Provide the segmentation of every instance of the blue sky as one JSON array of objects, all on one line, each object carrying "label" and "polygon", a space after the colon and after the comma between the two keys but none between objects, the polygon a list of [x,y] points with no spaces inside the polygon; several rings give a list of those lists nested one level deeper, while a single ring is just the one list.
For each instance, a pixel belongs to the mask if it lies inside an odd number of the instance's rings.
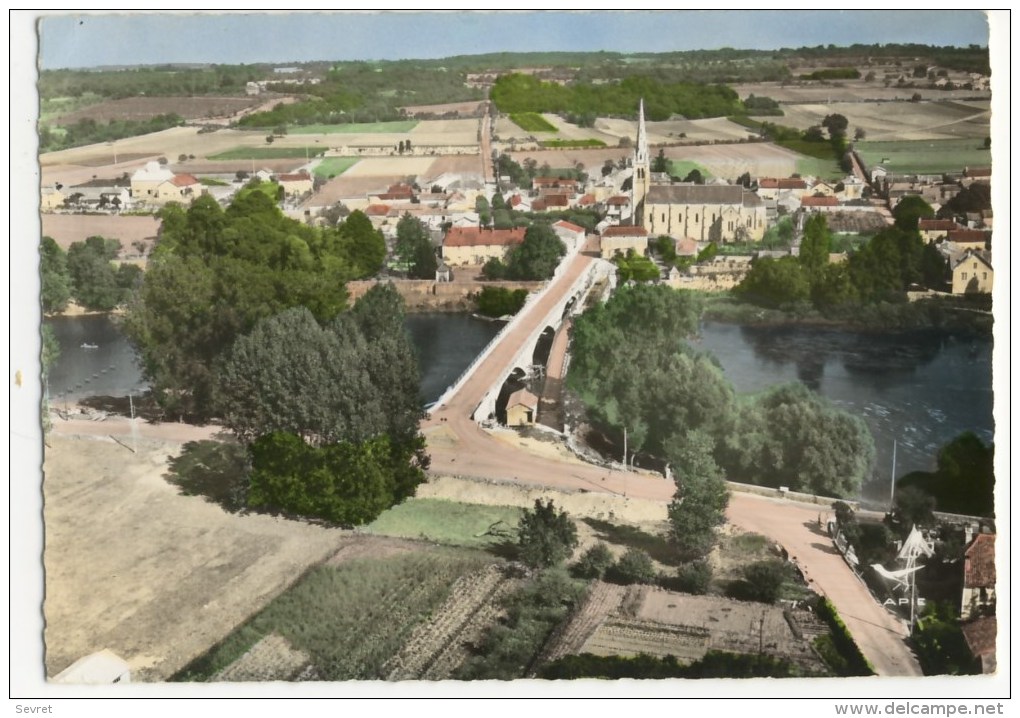
[{"label": "blue sky", "polygon": [[401,12],[367,13],[204,14],[191,11],[181,14],[61,14],[44,16],[41,25],[41,65],[44,69],[175,62],[252,63],[324,60],[429,58],[490,52],[559,50],[664,51],[726,47],[764,49],[835,44],[909,42],[943,45],[988,44],[988,22],[981,11],[769,11],[723,10],[689,11],[666,10],[623,12]]}]

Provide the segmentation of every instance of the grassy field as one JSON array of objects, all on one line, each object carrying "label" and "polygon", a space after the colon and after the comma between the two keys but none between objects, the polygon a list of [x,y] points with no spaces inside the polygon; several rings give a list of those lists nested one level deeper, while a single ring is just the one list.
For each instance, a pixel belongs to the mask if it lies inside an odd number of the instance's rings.
[{"label": "grassy field", "polygon": [[309,656],[321,679],[330,681],[378,679],[383,665],[401,646],[413,628],[425,619],[443,603],[457,578],[493,562],[492,555],[463,549],[439,548],[381,558],[352,559],[337,566],[317,567],[208,653],[173,678],[178,681],[200,681],[209,679],[235,661],[262,638],[275,633]]},{"label": "grassy field", "polygon": [[840,167],[838,162],[833,159],[823,159],[812,157],[804,156],[797,159],[796,164],[796,169],[797,173],[803,176],[809,175],[825,179],[839,179],[845,176],[845,174]]},{"label": "grassy field", "polygon": [[419,538],[446,544],[483,548],[506,539],[501,536],[483,535],[494,523],[503,522],[496,528],[512,531],[521,517],[521,508],[461,503],[436,499],[410,499],[388,510],[366,528],[367,533],[408,538]]},{"label": "grassy field", "polygon": [[104,102],[107,98],[91,93],[85,93],[78,97],[64,97],[40,98],[40,114],[39,121],[44,124],[51,122],[59,117],[84,108]]},{"label": "grassy field", "polygon": [[315,168],[313,172],[316,177],[322,177],[328,179],[342,174],[352,166],[358,162],[361,158],[349,157],[329,157],[322,160]]},{"label": "grassy field", "polygon": [[288,133],[292,135],[309,134],[335,134],[378,133],[406,133],[411,131],[419,124],[419,120],[401,120],[397,121],[366,123],[318,124],[289,127]]},{"label": "grassy field", "polygon": [[539,142],[540,146],[547,148],[596,148],[607,147],[606,143],[601,140],[595,139],[581,139],[577,140],[544,140]]},{"label": "grassy field", "polygon": [[321,146],[309,146],[287,147],[280,146],[250,147],[241,146],[206,157],[210,160],[242,160],[253,159],[257,160],[266,159],[296,159],[315,156],[324,150]]},{"label": "grassy field", "polygon": [[929,140],[882,142],[874,142],[862,141],[855,143],[855,148],[868,169],[880,164],[891,172],[908,174],[923,173],[960,172],[965,167],[989,167],[991,163],[990,151],[983,148],[981,139],[962,139],[958,140]]},{"label": "grassy field", "polygon": [[697,162],[686,160],[669,160],[669,175],[676,177],[685,178],[690,172],[696,169],[700,172],[703,178],[708,179],[712,177],[712,175],[707,168]]},{"label": "grassy field", "polygon": [[522,129],[528,132],[558,132],[557,128],[538,113],[530,112],[514,113],[510,114],[510,119]]}]

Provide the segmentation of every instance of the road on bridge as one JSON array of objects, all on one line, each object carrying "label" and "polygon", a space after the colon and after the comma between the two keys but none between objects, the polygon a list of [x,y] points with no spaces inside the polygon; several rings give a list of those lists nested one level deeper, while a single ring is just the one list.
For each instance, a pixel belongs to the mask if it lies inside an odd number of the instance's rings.
[{"label": "road on bridge", "polygon": [[[503,380],[516,351],[582,272],[595,260],[590,247],[575,256],[541,299],[527,307],[519,325],[509,332],[452,397],[434,409],[422,426],[431,456],[431,474],[513,481],[563,490],[597,491],[623,496],[669,502],[675,491],[674,483],[654,474],[611,470],[579,461],[559,460],[532,454],[495,439],[469,417],[490,387]],[[814,587],[832,600],[863,651],[880,675],[899,676],[922,675],[918,663],[905,644],[906,628],[876,602],[816,525],[820,507],[733,492],[727,514],[729,521],[744,530],[761,533],[785,547]]]}]

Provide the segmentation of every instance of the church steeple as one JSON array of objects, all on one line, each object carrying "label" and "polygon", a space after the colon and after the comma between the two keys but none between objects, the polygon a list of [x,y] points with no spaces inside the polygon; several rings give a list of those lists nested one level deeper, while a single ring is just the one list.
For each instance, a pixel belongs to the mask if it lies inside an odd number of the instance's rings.
[{"label": "church steeple", "polygon": [[636,149],[634,161],[635,167],[641,166],[645,166],[649,164],[649,156],[648,145],[643,106],[643,98],[641,98],[639,105],[638,125],[636,143]]},{"label": "church steeple", "polygon": [[638,124],[634,155],[632,162],[633,168],[631,197],[632,217],[632,225],[643,226],[645,200],[650,184],[650,161],[642,98],[639,105]]}]

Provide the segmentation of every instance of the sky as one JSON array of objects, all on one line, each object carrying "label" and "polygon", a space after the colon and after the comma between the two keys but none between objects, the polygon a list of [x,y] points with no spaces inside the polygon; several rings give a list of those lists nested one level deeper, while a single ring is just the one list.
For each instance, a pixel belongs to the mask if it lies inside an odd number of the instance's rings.
[{"label": "sky", "polygon": [[429,59],[457,55],[507,51],[585,51],[658,52],[726,47],[742,49],[771,49],[834,44],[911,42],[957,46],[988,43],[988,22],[982,11],[853,11],[645,10],[641,11],[412,12],[348,13],[301,12],[266,14],[146,13],[44,15],[41,22],[41,67],[45,69],[180,62],[209,63],[277,63],[328,60]]}]

